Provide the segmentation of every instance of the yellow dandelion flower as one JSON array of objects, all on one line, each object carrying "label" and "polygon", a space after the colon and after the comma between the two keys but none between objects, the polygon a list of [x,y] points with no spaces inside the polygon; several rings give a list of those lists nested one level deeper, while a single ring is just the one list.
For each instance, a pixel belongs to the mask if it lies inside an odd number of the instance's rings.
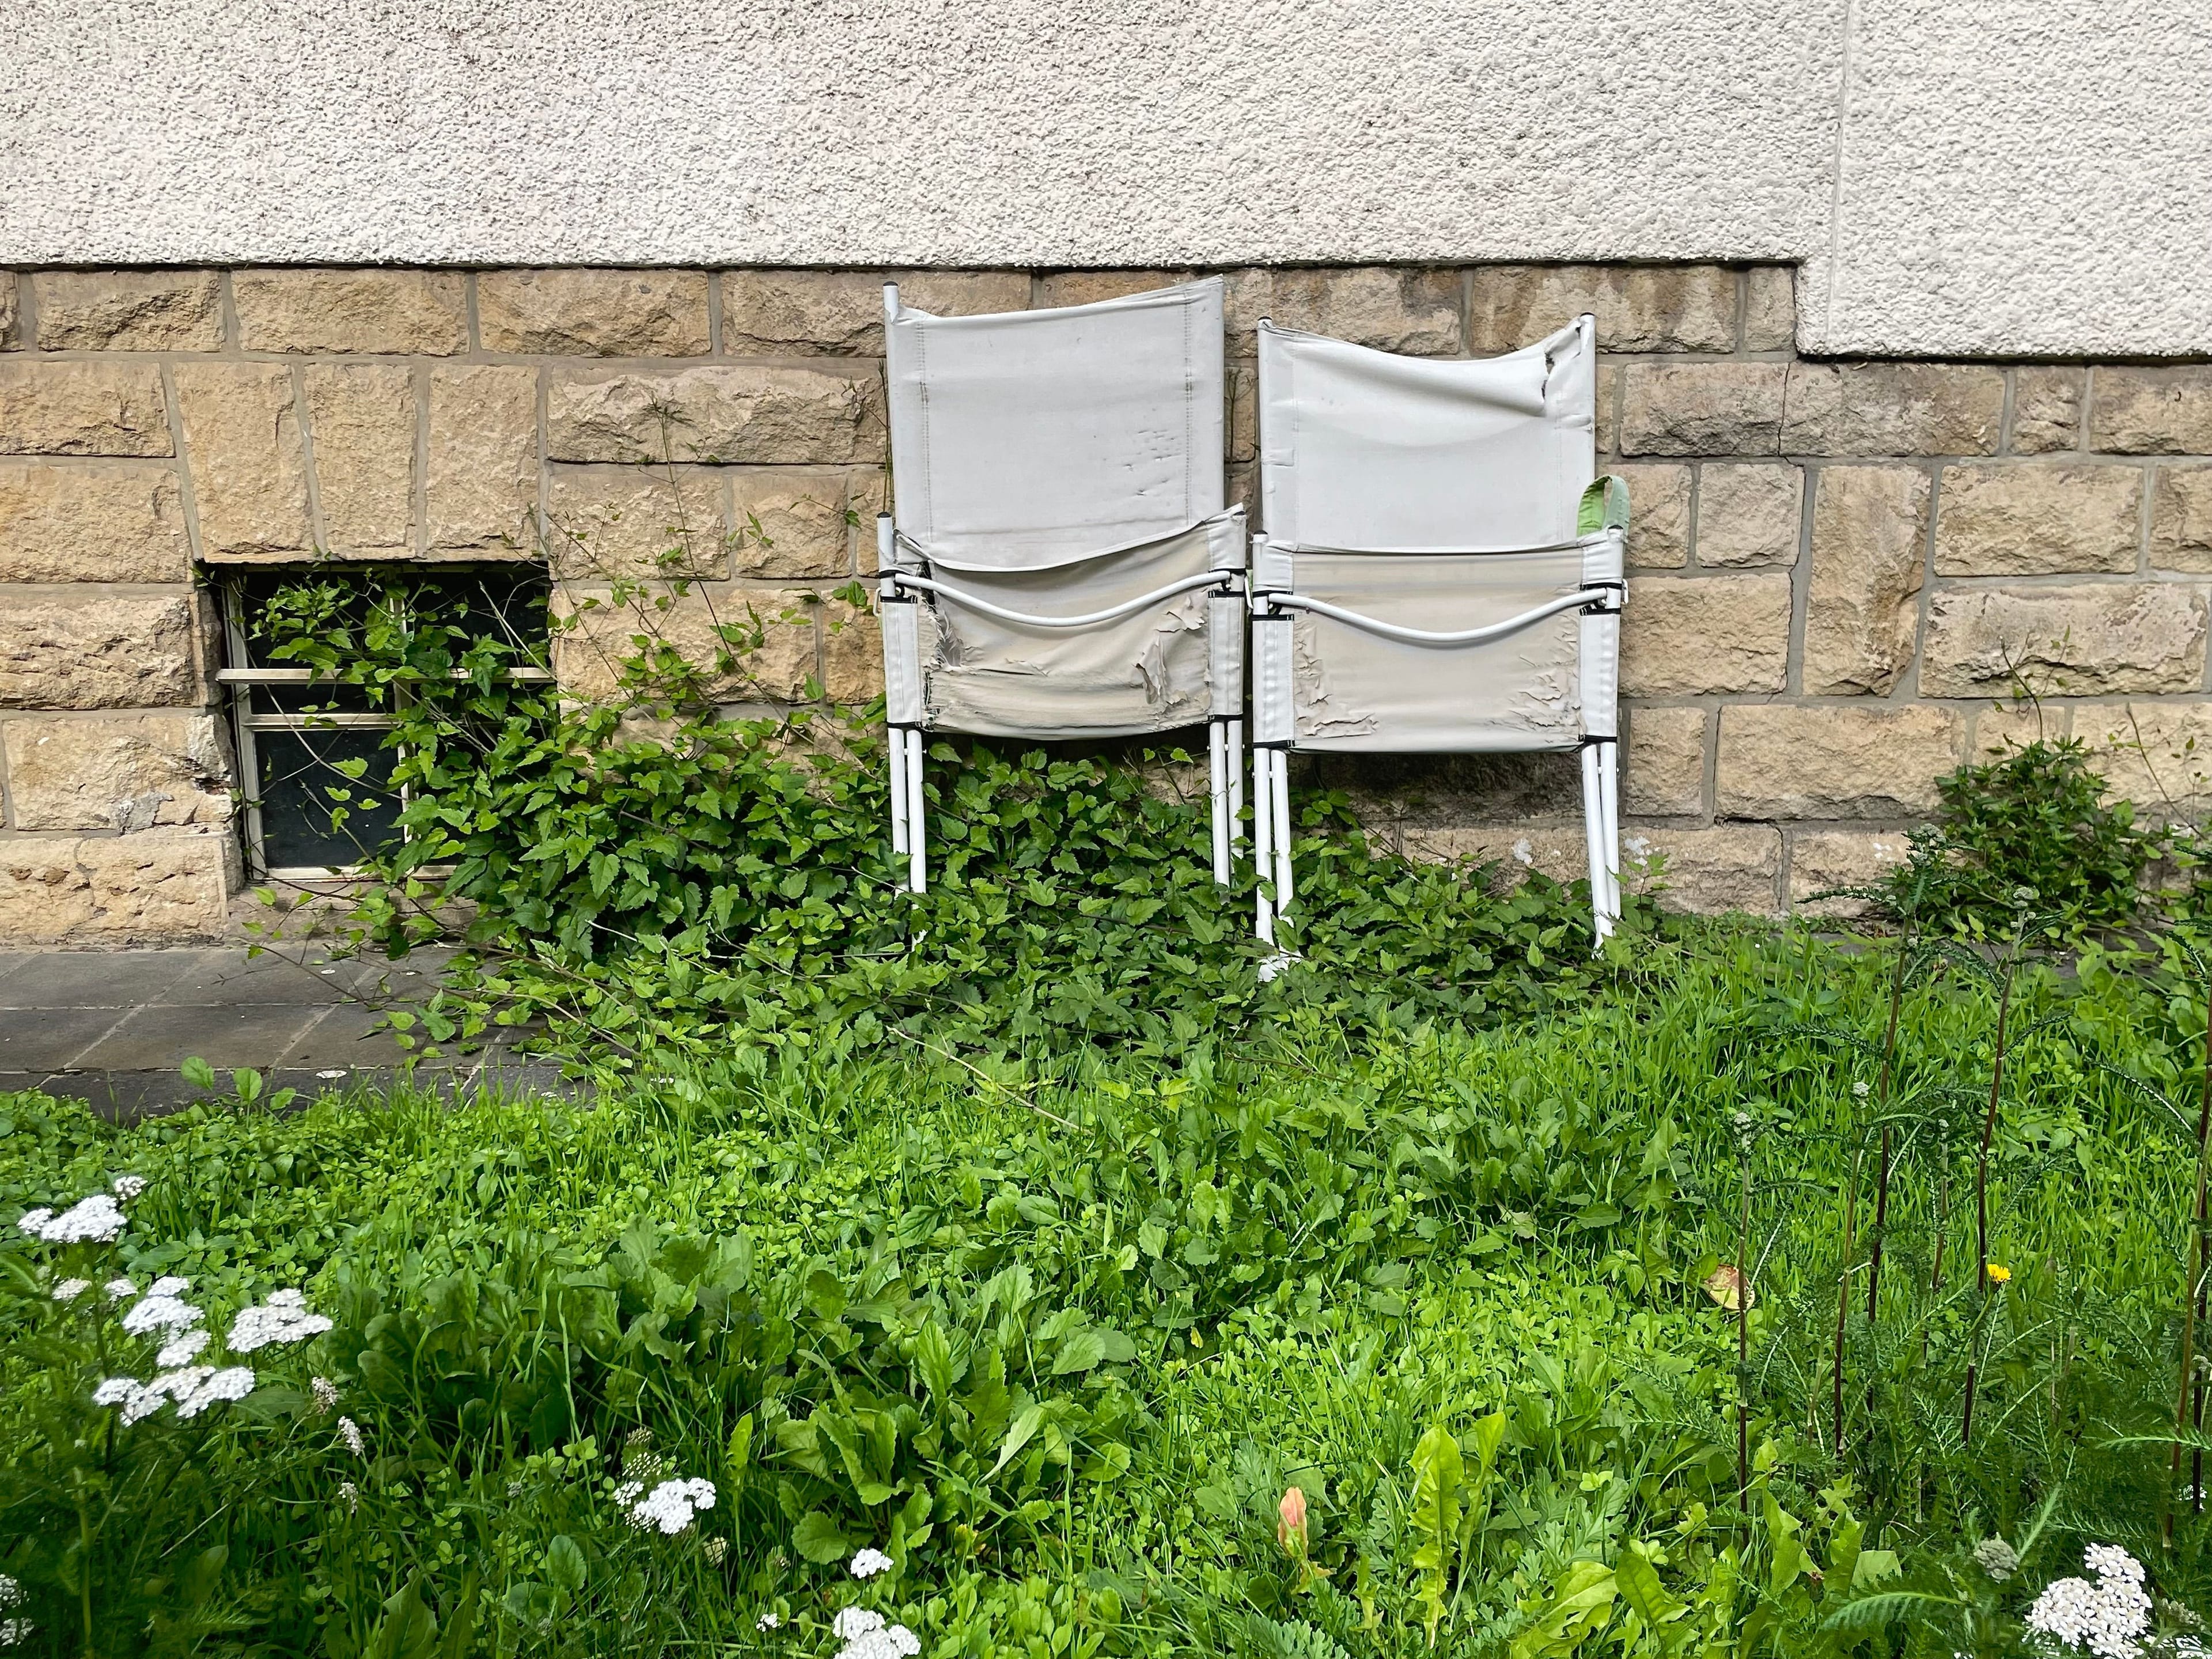
[{"label": "yellow dandelion flower", "polygon": [[2004,1265],[1992,1262],[1985,1264],[1984,1271],[1991,1283],[2000,1285],[2007,1283],[2011,1277],[2011,1270]]}]

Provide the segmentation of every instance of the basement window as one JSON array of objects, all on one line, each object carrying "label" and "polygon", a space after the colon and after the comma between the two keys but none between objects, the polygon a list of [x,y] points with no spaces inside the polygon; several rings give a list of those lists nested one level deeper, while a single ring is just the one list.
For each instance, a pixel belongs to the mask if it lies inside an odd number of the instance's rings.
[{"label": "basement window", "polygon": [[268,655],[282,612],[297,614],[301,593],[311,591],[333,637],[349,629],[356,640],[368,623],[428,616],[519,647],[528,665],[506,671],[517,681],[547,681],[547,577],[543,567],[511,564],[481,567],[375,567],[319,564],[237,570],[221,578],[226,665],[220,672],[236,742],[246,854],[254,877],[306,881],[356,873],[369,854],[397,836],[406,792],[392,780],[398,753],[388,743],[403,687],[374,689]]}]

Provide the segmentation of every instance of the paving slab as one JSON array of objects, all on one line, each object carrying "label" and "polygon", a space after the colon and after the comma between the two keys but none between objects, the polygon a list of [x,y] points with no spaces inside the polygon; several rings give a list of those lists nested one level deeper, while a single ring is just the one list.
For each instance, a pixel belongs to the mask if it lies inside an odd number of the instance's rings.
[{"label": "paving slab", "polygon": [[42,953],[0,981],[0,1008],[129,1007],[161,1000],[170,988],[198,966],[201,951],[188,950],[61,951]]},{"label": "paving slab", "polygon": [[68,1068],[90,1071],[175,1070],[187,1058],[197,1057],[219,1067],[267,1067],[285,1054],[325,1011],[296,1005],[237,1005],[227,1006],[152,1005],[130,1012],[114,1029],[75,1057]]},{"label": "paving slab", "polygon": [[64,1069],[127,1017],[127,1010],[111,1007],[0,1009],[0,1069],[54,1071]]}]

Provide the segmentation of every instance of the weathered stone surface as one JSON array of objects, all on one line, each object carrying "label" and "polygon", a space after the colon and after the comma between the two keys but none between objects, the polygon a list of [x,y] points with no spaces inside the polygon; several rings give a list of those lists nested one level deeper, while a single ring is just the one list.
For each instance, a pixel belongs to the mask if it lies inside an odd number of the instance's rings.
[{"label": "weathered stone surface", "polygon": [[174,470],[160,464],[116,463],[79,466],[0,465],[0,582],[37,583],[81,581],[130,582],[182,581],[190,575],[190,552]]},{"label": "weathered stone surface", "polygon": [[1284,327],[1310,331],[1376,348],[1410,355],[1450,355],[1462,350],[1461,279],[1456,270],[1357,266],[1331,270],[1246,269],[1227,272],[1224,318],[1231,355],[1249,356],[1255,351],[1256,323],[1264,317]]},{"label": "weathered stone surface", "polygon": [[1790,464],[1707,464],[1699,470],[1695,553],[1701,567],[1792,566],[1797,559],[1802,513],[1803,471]]},{"label": "weathered stone surface", "polygon": [[1229,366],[1226,376],[1226,409],[1224,419],[1228,462],[1244,463],[1257,459],[1257,366],[1240,363]]},{"label": "weathered stone surface", "polygon": [[2076,368],[2023,367],[2015,371],[2012,427],[2008,447],[2014,453],[2037,454],[2074,450],[2079,447],[2086,372]]},{"label": "weathered stone surface", "polygon": [[1944,589],[1935,593],[1928,618],[1919,688],[1924,696],[2003,696],[2020,677],[2039,695],[2063,695],[2194,690],[2201,685],[2204,669],[2206,608],[2203,589],[2183,584],[2112,584],[2023,588]]},{"label": "weathered stone surface", "polygon": [[1711,693],[1780,691],[1785,687],[1791,599],[1789,576],[1779,573],[1706,578],[1643,577],[1631,583],[1623,620],[1621,690],[1632,696],[1678,696]]},{"label": "weathered stone surface", "polygon": [[2212,365],[2171,368],[2099,368],[2093,374],[2090,448],[2102,452],[2154,454],[2212,454]]},{"label": "weathered stone surface", "polygon": [[1407,858],[1426,862],[1497,866],[1494,889],[1513,886],[1526,872],[1534,872],[1564,883],[1588,878],[1587,847],[1580,822],[1531,822],[1449,826],[1407,825],[1399,832],[1399,846]]},{"label": "weathered stone surface", "polygon": [[2143,476],[2135,465],[2027,464],[1946,466],[1940,480],[1934,562],[1938,575],[2033,575],[2077,572],[2124,573],[2136,568]]},{"label": "weathered stone surface", "polygon": [[151,708],[194,705],[203,702],[193,593],[185,588],[132,592],[99,588],[65,589],[23,587],[0,593],[0,708],[44,709]]},{"label": "weathered stone surface", "polygon": [[1934,782],[1957,766],[1961,721],[1953,710],[1929,703],[1886,707],[1765,704],[1730,706],[1721,710],[1716,775],[1717,815],[1728,817],[1843,819],[1932,814],[1939,804]]},{"label": "weathered stone surface", "polygon": [[884,676],[880,632],[872,609],[854,607],[841,600],[830,598],[821,606],[822,629],[823,695],[831,702],[850,706],[864,705],[884,692]]},{"label": "weathered stone surface", "polygon": [[1790,834],[1789,894],[1791,909],[1799,913],[1852,920],[1874,913],[1879,908],[1873,898],[1840,892],[1837,890],[1873,888],[1911,856],[1909,833],[1901,829],[1797,830]]},{"label": "weathered stone surface", "polygon": [[695,461],[724,464],[833,464],[881,459],[886,444],[880,380],[830,369],[784,366],[719,365],[663,374],[627,373],[556,379],[549,389],[550,459],[580,461]]},{"label": "weathered stone surface", "polygon": [[2045,702],[2024,698],[1984,703],[1976,709],[1967,757],[1978,764],[2010,754],[2034,741],[2055,742],[2069,735],[2072,725],[2072,706],[2061,702]]},{"label": "weathered stone surface", "polygon": [[27,838],[0,843],[0,943],[16,945],[78,943],[112,945],[180,944],[222,937],[228,896],[240,887],[234,839],[224,832],[189,832],[97,838]]},{"label": "weathered stone surface", "polygon": [[38,307],[38,344],[44,350],[83,349],[216,351],[223,344],[219,274],[211,270],[100,271],[55,271],[43,272],[34,279]]},{"label": "weathered stone surface", "polygon": [[1473,270],[1468,348],[1474,355],[1492,355],[1533,344],[1587,312],[1596,316],[1596,343],[1601,350],[1622,352],[1729,351],[1736,345],[1737,276],[1734,271],[1713,265],[1643,266],[1571,264],[1478,266]]},{"label": "weathered stone surface", "polygon": [[1629,711],[1622,785],[1624,809],[1632,815],[1662,817],[1693,817],[1704,812],[1707,711],[1695,708],[1640,707]]},{"label": "weathered stone surface", "polygon": [[469,349],[464,275],[431,270],[326,269],[241,270],[233,276],[233,292],[244,349],[252,351],[330,351],[381,354],[452,355]]},{"label": "weathered stone surface", "polygon": [[2212,465],[2160,466],[2155,471],[2153,484],[2149,544],[2151,563],[2154,568],[2190,572],[2212,572]]},{"label": "weathered stone surface", "polygon": [[22,344],[19,307],[17,272],[0,268],[0,351],[19,350]]},{"label": "weathered stone surface", "polygon": [[1190,280],[1196,273],[1185,270],[1069,270],[1041,276],[1036,284],[1035,305],[1039,308],[1074,307],[1153,290]]},{"label": "weathered stone surface", "polygon": [[87,361],[59,362],[19,361],[0,363],[0,453],[132,457],[166,456],[174,453],[157,366],[151,363]]},{"label": "weathered stone surface", "polygon": [[179,362],[174,370],[198,526],[201,556],[212,562],[295,559],[311,548],[306,472],[291,369],[281,363]]},{"label": "weathered stone surface", "polygon": [[318,500],[325,538],[332,550],[344,556],[368,558],[405,557],[413,550],[413,489],[416,415],[412,370],[402,364],[308,365],[304,374]]},{"label": "weathered stone surface", "polygon": [[[562,591],[559,604],[578,621],[555,635],[554,668],[562,689],[580,698],[606,702],[628,700],[617,681],[619,666],[647,646],[666,643],[703,672],[702,695],[719,702],[798,701],[817,671],[815,594],[805,591],[750,590],[698,583],[660,609],[652,595],[618,605],[607,589],[578,586]],[[733,642],[716,631],[724,628],[740,631]],[[757,626],[762,637],[758,645],[747,644]]]},{"label": "weathered stone surface", "polygon": [[601,466],[554,468],[550,479],[548,549],[554,574],[566,580],[629,578],[654,575],[719,580],[729,575],[731,541],[719,476],[703,469]]},{"label": "weathered stone surface", "polygon": [[1795,268],[1784,265],[1753,265],[1747,273],[1743,346],[1748,351],[1786,350],[1795,346]]},{"label": "weathered stone surface", "polygon": [[520,367],[475,366],[436,368],[430,375],[426,502],[429,544],[434,556],[534,556],[538,458],[535,371]]},{"label": "weathered stone surface", "polygon": [[1026,272],[926,270],[848,271],[739,270],[722,273],[723,349],[736,356],[822,355],[878,356],[884,353],[882,289],[886,281],[898,283],[902,306],[937,315],[967,315],[1028,309],[1031,282]]},{"label": "weathered stone surface", "polygon": [[1799,362],[1790,365],[1785,417],[1780,440],[1784,453],[1842,456],[1991,455],[1998,449],[2004,401],[2004,373],[1996,368],[1953,364],[1894,363],[1830,364]]},{"label": "weathered stone surface", "polygon": [[1624,885],[1656,895],[1666,908],[1703,915],[1742,912],[1763,916],[1776,914],[1783,840],[1779,830],[1766,826],[1723,825],[1704,829],[1636,829],[1623,835]]},{"label": "weathered stone surface", "polygon": [[1928,474],[1907,466],[1850,465],[1822,467],[1816,477],[1802,670],[1804,690],[1816,695],[1888,694],[1910,665],[1915,651],[1921,590],[1925,580],[1924,547],[1931,488]]},{"label": "weathered stone surface", "polygon": [[1688,562],[1692,471],[1686,465],[1620,464],[1611,470],[1628,485],[1631,512],[1625,550],[1630,568],[1681,568]]},{"label": "weathered stone surface", "polygon": [[704,272],[664,270],[555,269],[491,271],[479,275],[477,286],[478,334],[483,350],[500,353],[674,357],[704,356],[710,350],[708,279]]},{"label": "weathered stone surface", "polygon": [[[852,536],[846,519],[855,483],[861,485],[860,502],[874,510],[866,494],[866,475],[830,470],[738,470],[732,473],[737,574],[769,578],[845,577],[851,570]],[[874,528],[872,521],[865,526],[872,547]]]},{"label": "weathered stone surface", "polygon": [[2138,702],[2116,705],[2085,704],[2075,707],[2073,730],[2088,750],[2092,764],[2103,775],[2112,794],[2135,803],[2146,814],[2160,821],[2179,818],[2200,823],[2212,809],[2212,702],[2194,698]]},{"label": "weathered stone surface", "polygon": [[176,714],[87,718],[17,716],[0,723],[0,750],[5,753],[13,827],[20,830],[110,830],[135,832],[161,826],[221,823],[231,816],[230,768],[219,724],[214,715]]},{"label": "weathered stone surface", "polygon": [[1771,362],[1708,362],[1676,363],[1632,361],[1624,366],[1624,387],[1617,448],[1623,455],[1771,455],[1779,453],[1788,364]]}]

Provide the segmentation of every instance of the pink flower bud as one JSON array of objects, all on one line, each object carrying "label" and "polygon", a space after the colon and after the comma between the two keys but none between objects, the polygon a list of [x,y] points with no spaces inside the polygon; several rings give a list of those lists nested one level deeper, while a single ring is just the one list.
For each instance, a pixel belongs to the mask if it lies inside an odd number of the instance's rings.
[{"label": "pink flower bud", "polygon": [[1292,1485],[1286,1489],[1279,1504],[1279,1540],[1286,1552],[1302,1559],[1306,1554],[1309,1539],[1306,1497],[1301,1487]]}]

